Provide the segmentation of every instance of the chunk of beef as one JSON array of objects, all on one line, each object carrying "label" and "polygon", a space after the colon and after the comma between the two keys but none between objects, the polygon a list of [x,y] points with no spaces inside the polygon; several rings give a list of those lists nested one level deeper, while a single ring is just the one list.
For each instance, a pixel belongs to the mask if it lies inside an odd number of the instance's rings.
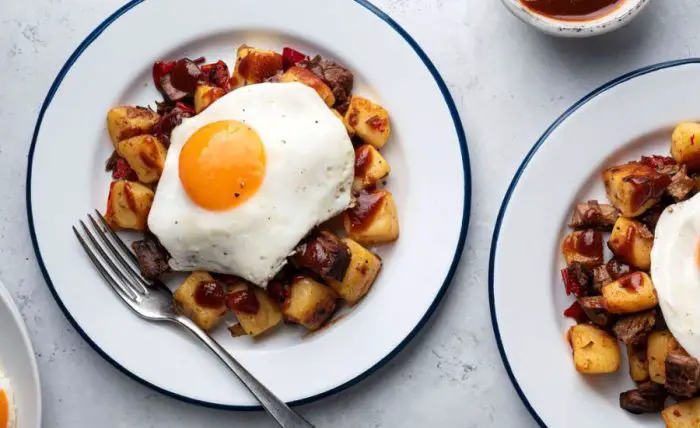
[{"label": "chunk of beef", "polygon": [[595,200],[591,200],[583,203],[578,203],[574,209],[568,226],[575,229],[584,229],[591,228],[604,231],[611,231],[619,215],[619,211],[611,205],[607,204],[600,204]]},{"label": "chunk of beef", "polygon": [[669,195],[677,202],[687,199],[695,189],[695,180],[694,180],[688,176],[686,167],[682,166],[677,173],[672,176],[672,180],[666,190]]},{"label": "chunk of beef", "polygon": [[665,388],[671,394],[678,397],[691,397],[697,393],[700,380],[700,362],[696,359],[685,354],[679,351],[671,351],[667,356],[665,361],[666,377]]},{"label": "chunk of beef", "polygon": [[301,243],[297,248],[291,260],[297,267],[309,269],[324,279],[330,279],[339,281],[343,280],[348,267],[350,263],[351,254],[349,249],[345,243],[332,233],[324,230],[313,236],[309,239]]},{"label": "chunk of beef", "polygon": [[613,280],[616,280],[632,272],[631,266],[615,258],[609,260],[606,266],[609,273]]},{"label": "chunk of beef", "polygon": [[600,265],[592,269],[593,283],[593,287],[597,293],[601,293],[602,287],[613,281],[612,277],[609,272],[607,265]]},{"label": "chunk of beef", "polygon": [[142,240],[136,241],[132,243],[132,247],[136,255],[141,272],[146,279],[156,279],[161,275],[170,271],[168,261],[170,257],[169,253],[162,246],[155,236],[147,233]]},{"label": "chunk of beef", "polygon": [[602,326],[608,326],[612,319],[612,316],[604,306],[603,300],[602,296],[593,296],[589,297],[581,297],[578,301],[583,311],[590,321],[591,321],[595,324]]},{"label": "chunk of beef", "polygon": [[578,262],[572,262],[565,268],[561,272],[562,277],[567,295],[573,294],[578,298],[587,296],[594,293],[594,290],[592,286],[592,273],[586,266]]},{"label": "chunk of beef", "polygon": [[667,205],[664,198],[660,202],[653,206],[636,219],[637,220],[646,226],[651,230],[655,230],[656,225],[660,217]]},{"label": "chunk of beef", "polygon": [[679,171],[680,168],[676,161],[671,157],[667,156],[651,155],[653,156],[642,156],[640,162],[641,163],[656,169],[659,174],[672,175]]},{"label": "chunk of beef", "polygon": [[667,394],[663,387],[653,382],[646,382],[639,384],[638,389],[627,391],[620,394],[620,407],[634,414],[649,413],[658,413],[664,409]]},{"label": "chunk of beef", "polygon": [[656,310],[651,310],[642,313],[622,318],[617,321],[613,327],[613,331],[619,340],[628,345],[637,345],[642,343],[646,340],[656,324],[657,318]]},{"label": "chunk of beef", "polygon": [[347,107],[352,92],[354,81],[354,74],[344,67],[334,62],[324,59],[317,55],[316,57],[299,62],[297,65],[308,69],[325,81],[333,92],[336,100],[336,107],[343,115]]}]

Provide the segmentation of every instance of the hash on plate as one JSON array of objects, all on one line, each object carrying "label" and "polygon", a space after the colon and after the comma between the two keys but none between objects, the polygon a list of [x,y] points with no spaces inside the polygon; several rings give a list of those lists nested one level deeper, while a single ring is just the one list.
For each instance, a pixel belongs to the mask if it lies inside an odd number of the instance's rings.
[{"label": "hash on plate", "polygon": [[116,106],[107,113],[107,129],[115,151],[106,164],[112,176],[105,217],[113,229],[143,231],[143,238],[132,243],[143,275],[152,280],[172,271],[188,273],[173,295],[183,312],[205,330],[214,329],[232,311],[238,322],[230,327],[232,335],[260,336],[285,322],[298,324],[313,332],[327,323],[342,302],[354,306],[369,292],[379,273],[383,262],[369,247],[389,243],[400,236],[394,196],[384,186],[391,167],[380,151],[390,138],[391,126],[387,111],[375,102],[352,94],[354,75],[343,66],[318,56],[311,57],[287,47],[280,53],[244,45],[238,48],[233,73],[225,62],[206,63],[205,58],[155,62],[153,69],[154,84],[164,97],[155,110],[136,106]]},{"label": "hash on plate", "polygon": [[[638,387],[620,394],[619,406],[632,413],[660,413],[667,427],[676,428],[700,426],[700,277],[700,134],[700,124],[688,122],[677,125],[671,136],[671,156],[644,156],[639,160],[606,168],[602,174],[608,202],[590,201],[578,203],[574,208],[569,225],[572,230],[564,239],[561,247],[567,266],[561,271],[566,293],[577,298],[564,314],[578,322],[567,331],[575,369],[583,375],[602,375],[619,371],[624,353],[629,363],[629,375]],[[605,241],[613,257],[605,261]]]}]

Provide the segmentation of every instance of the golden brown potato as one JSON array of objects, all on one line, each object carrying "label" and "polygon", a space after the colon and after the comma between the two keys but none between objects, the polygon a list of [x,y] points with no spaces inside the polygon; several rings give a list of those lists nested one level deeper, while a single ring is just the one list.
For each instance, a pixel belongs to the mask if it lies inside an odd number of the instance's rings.
[{"label": "golden brown potato", "polygon": [[242,280],[240,285],[235,285],[229,289],[229,293],[233,293],[246,290],[253,293],[259,304],[259,308],[255,314],[248,313],[237,310],[233,310],[241,326],[247,335],[254,336],[258,336],[273,329],[281,323],[283,319],[282,312],[277,303],[271,299],[265,291],[256,287],[247,285]]},{"label": "golden brown potato", "polygon": [[233,75],[231,79],[232,89],[251,84],[260,83],[273,76],[283,69],[283,60],[281,55],[277,52],[250,47],[246,45],[241,45],[237,51],[237,59]]},{"label": "golden brown potato", "polygon": [[593,267],[602,264],[604,260],[604,253],[602,233],[591,229],[580,231],[575,231],[566,236],[562,244],[562,251],[567,263],[570,264],[574,262],[578,262],[589,267]]},{"label": "golden brown potato", "polygon": [[153,128],[160,118],[159,114],[147,108],[128,106],[119,106],[111,109],[107,115],[107,126],[109,135],[114,146],[116,148],[119,141],[136,136],[151,133]]},{"label": "golden brown potato", "polygon": [[646,346],[641,346],[627,345],[627,352],[629,363],[630,377],[636,382],[643,382],[649,380],[649,369],[647,357],[647,351]]},{"label": "golden brown potato", "polygon": [[345,118],[339,111],[335,109],[331,109],[334,114],[337,117],[342,121],[350,138],[354,137],[355,133],[354,129],[351,127]]},{"label": "golden brown potato", "polygon": [[139,183],[121,180],[116,180],[111,183],[106,212],[105,217],[110,226],[115,229],[129,229],[142,231],[146,229],[148,215],[153,201],[154,193],[151,189]]},{"label": "golden brown potato", "polygon": [[311,71],[305,68],[297,66],[292,66],[284,73],[278,77],[278,82],[284,83],[295,82],[299,82],[314,89],[329,107],[335,103],[335,97],[329,86],[319,77]]},{"label": "golden brown potato", "polygon": [[647,344],[647,357],[649,377],[653,382],[664,385],[666,381],[666,372],[665,361],[668,354],[672,351],[680,349],[680,346],[669,330],[660,331],[654,332],[649,336]]},{"label": "golden brown potato", "polygon": [[287,320],[300,324],[312,331],[320,328],[327,319],[332,315],[336,308],[336,301],[338,297],[334,290],[308,277],[298,276],[291,282],[289,294],[284,303],[283,313]]},{"label": "golden brown potato", "polygon": [[624,217],[619,217],[614,226],[608,244],[609,247],[616,257],[629,264],[641,270],[649,270],[651,263],[651,253],[654,237],[650,230],[643,224]]},{"label": "golden brown potato", "polygon": [[382,261],[378,256],[351,239],[346,238],[342,241],[349,247],[351,254],[351,260],[344,277],[342,281],[328,280],[328,284],[337,292],[339,296],[351,305],[356,304],[368,292],[375,280],[382,265]]},{"label": "golden brown potato", "polygon": [[700,167],[700,124],[693,122],[684,122],[677,125],[672,134],[672,138],[671,153],[674,159],[680,164],[686,165],[689,171],[697,171]]},{"label": "golden brown potato", "polygon": [[151,135],[142,135],[123,140],[117,143],[117,153],[127,160],[132,169],[136,172],[139,181],[145,184],[150,184],[159,180],[164,167],[167,150],[159,139]]},{"label": "golden brown potato", "polygon": [[204,110],[215,101],[227,94],[224,89],[218,87],[206,85],[199,85],[196,89],[194,95],[194,103],[195,113],[198,114]]},{"label": "golden brown potato", "polygon": [[177,289],[174,294],[174,299],[180,306],[183,313],[191,319],[201,328],[208,331],[216,326],[221,320],[227,312],[223,297],[223,289],[221,293],[222,298],[214,305],[208,300],[203,300],[200,296],[202,292],[201,287],[205,285],[217,287],[221,287],[208,272],[201,271],[191,273]]},{"label": "golden brown potato", "polygon": [[350,238],[363,245],[380,244],[395,241],[399,235],[399,226],[397,213],[393,195],[385,189],[376,189],[370,192],[364,190],[356,194],[354,205],[343,214],[344,229]]},{"label": "golden brown potato", "polygon": [[605,331],[592,325],[586,324],[579,324],[570,328],[568,335],[573,352],[575,367],[578,372],[586,374],[596,374],[611,373],[617,371],[620,365],[620,351],[617,340]]},{"label": "golden brown potato", "polygon": [[634,313],[653,308],[658,304],[657,295],[650,277],[646,273],[640,272],[633,272],[622,277],[602,287],[602,293],[604,300],[604,305],[609,312],[621,314],[628,313]]},{"label": "golden brown potato", "polygon": [[695,398],[690,400],[684,401],[670,406],[661,412],[661,415],[667,428],[696,428],[700,427],[700,398]]},{"label": "golden brown potato", "polygon": [[372,145],[377,148],[381,148],[387,142],[391,132],[391,128],[388,113],[384,108],[363,97],[353,96],[345,116],[347,122],[353,128],[355,132],[364,142]]},{"label": "golden brown potato", "polygon": [[671,178],[667,175],[660,174],[652,167],[636,162],[626,164],[609,168],[603,172],[603,178],[608,198],[613,205],[620,211],[623,216],[630,218],[639,216],[656,203],[663,195],[666,188],[671,183]]},{"label": "golden brown potato", "polygon": [[355,175],[352,187],[353,191],[358,191],[375,185],[390,173],[390,165],[373,145],[366,144],[359,147],[355,150]]}]

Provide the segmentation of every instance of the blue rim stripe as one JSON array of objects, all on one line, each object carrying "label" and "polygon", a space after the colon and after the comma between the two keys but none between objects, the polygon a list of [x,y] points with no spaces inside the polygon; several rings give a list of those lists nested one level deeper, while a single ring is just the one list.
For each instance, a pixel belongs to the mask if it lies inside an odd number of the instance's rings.
[{"label": "blue rim stripe", "polygon": [[690,64],[700,63],[700,58],[690,58],[659,63],[636,70],[623,75],[607,83],[585,96],[562,114],[544,133],[530,150],[516,172],[504,197],[496,222],[491,245],[489,267],[489,300],[491,320],[498,348],[503,364],[512,383],[524,405],[538,424],[542,427],[547,426],[531,404],[522,390],[510,365],[503,345],[497,320],[494,296],[494,271],[496,254],[501,225],[504,218],[511,198],[523,173],[536,153],[556,128],[560,125],[581,107],[599,95],[617,86],[630,80],[660,70]]},{"label": "blue rim stripe", "polygon": [[[400,34],[421,59],[435,80],[443,96],[451,114],[459,141],[464,173],[464,202],[461,229],[454,257],[442,286],[428,310],[416,326],[396,348],[373,366],[363,373],[345,383],[323,393],[289,403],[293,406],[307,404],[328,397],[360,382],[375,372],[403,350],[425,324],[437,308],[452,280],[462,254],[468,230],[471,206],[471,169],[466,137],[456,106],[447,86],[434,65],[417,43],[402,27],[386,14],[366,0],[354,0],[384,21]],[[75,329],[92,348],[103,358],[124,374],[142,384],[167,396],[189,403],[211,408],[243,411],[262,410],[261,406],[233,406],[197,400],[177,394],[159,387],[137,376],[111,358],[85,333],[69,312],[58,295],[44,264],[39,248],[34,226],[31,201],[31,182],[34,152],[40,127],[46,111],[67,73],[87,47],[112,23],[144,0],[132,0],[115,12],[89,34],[68,59],[53,82],[42,105],[35,127],[29,152],[26,188],[27,213],[31,239],[41,272],[53,296],[64,315]]]}]

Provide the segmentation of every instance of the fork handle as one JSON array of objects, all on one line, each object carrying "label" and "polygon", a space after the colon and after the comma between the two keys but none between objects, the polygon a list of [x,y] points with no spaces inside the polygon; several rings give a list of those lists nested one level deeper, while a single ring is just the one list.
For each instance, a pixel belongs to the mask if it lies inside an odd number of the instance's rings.
[{"label": "fork handle", "polygon": [[277,397],[251,374],[232,356],[203,330],[187,317],[181,315],[174,319],[178,323],[193,333],[197,338],[211,349],[216,355],[239,379],[246,387],[257,399],[265,409],[276,421],[283,428],[314,428],[314,426],[303,418]]}]

